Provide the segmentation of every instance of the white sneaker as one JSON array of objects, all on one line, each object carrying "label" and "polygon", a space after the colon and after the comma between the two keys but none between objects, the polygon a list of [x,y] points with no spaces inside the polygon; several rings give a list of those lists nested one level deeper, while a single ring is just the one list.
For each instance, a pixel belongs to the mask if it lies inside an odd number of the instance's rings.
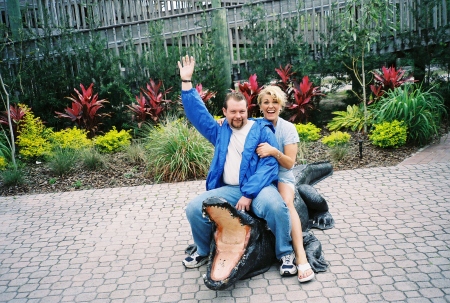
[{"label": "white sneaker", "polygon": [[196,252],[193,253],[193,254],[185,258],[182,262],[185,267],[190,268],[196,268],[201,266],[206,263],[207,263],[208,259],[208,256],[201,256]]},{"label": "white sneaker", "polygon": [[289,276],[296,275],[297,273],[297,268],[295,265],[295,256],[294,252],[291,253],[282,257],[281,260],[282,263],[280,267],[280,275],[283,276]]}]

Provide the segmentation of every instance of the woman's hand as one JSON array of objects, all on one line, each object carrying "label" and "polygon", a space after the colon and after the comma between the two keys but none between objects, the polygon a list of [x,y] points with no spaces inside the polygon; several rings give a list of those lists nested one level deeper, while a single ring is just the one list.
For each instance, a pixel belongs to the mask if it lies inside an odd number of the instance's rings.
[{"label": "woman's hand", "polygon": [[221,126],[222,126],[225,119],[226,118],[221,118],[217,120],[216,120],[220,127]]},{"label": "woman's hand", "polygon": [[276,156],[278,152],[278,149],[274,147],[267,143],[260,143],[257,148],[256,151],[258,155],[260,158],[264,158],[270,156]]}]

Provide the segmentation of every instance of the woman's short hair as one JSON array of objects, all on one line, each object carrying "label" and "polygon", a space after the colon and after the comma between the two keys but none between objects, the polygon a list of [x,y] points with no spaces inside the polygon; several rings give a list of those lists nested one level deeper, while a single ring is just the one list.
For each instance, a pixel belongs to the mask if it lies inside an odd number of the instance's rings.
[{"label": "woman's short hair", "polygon": [[262,100],[262,99],[265,95],[269,95],[275,100],[279,102],[283,110],[287,102],[286,98],[286,94],[282,91],[280,87],[274,85],[270,85],[261,90],[257,98],[257,102],[260,107]]}]

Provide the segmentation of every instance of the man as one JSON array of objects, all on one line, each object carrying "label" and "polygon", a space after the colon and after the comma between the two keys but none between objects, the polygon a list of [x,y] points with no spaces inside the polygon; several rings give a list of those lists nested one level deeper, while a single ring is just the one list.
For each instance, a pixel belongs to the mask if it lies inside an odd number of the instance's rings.
[{"label": "man", "polygon": [[187,218],[190,224],[197,251],[183,261],[184,265],[189,268],[196,268],[206,263],[209,254],[212,235],[211,223],[202,214],[202,204],[208,197],[222,197],[239,211],[251,211],[257,216],[266,220],[267,224],[275,236],[276,257],[283,262],[280,268],[280,275],[294,275],[298,272],[293,262],[294,258],[290,234],[291,230],[289,212],[277,189],[274,185],[277,179],[278,171],[278,164],[275,158],[271,157],[260,158],[256,153],[256,148],[259,143],[267,142],[273,146],[277,146],[272,124],[265,119],[249,120],[247,116],[247,103],[243,95],[239,93],[229,93],[224,101],[223,113],[226,119],[221,127],[217,124],[212,116],[207,110],[197,91],[193,88],[191,80],[194,71],[195,61],[193,57],[186,56],[182,58],[182,63],[178,62],[182,84],[182,100],[187,118],[202,135],[216,147],[206,182],[207,191],[193,199],[188,205],[186,209]]}]

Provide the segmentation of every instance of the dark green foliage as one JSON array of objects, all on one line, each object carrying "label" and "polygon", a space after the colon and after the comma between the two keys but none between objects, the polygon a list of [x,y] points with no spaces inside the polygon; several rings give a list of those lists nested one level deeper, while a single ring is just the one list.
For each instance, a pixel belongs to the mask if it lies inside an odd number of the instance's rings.
[{"label": "dark green foliage", "polygon": [[[413,0],[411,6],[411,20],[418,30],[410,32],[399,33],[398,37],[402,38],[402,44],[406,47],[407,51],[403,51],[398,55],[410,60],[414,68],[414,78],[420,82],[426,87],[430,85],[435,72],[432,69],[433,65],[448,66],[449,54],[449,46],[448,42],[450,38],[449,32],[450,28],[449,24],[439,26],[435,28],[435,20],[434,15],[437,9],[442,9],[443,1],[439,0]],[[449,2],[446,0],[447,14],[449,9]]]},{"label": "dark green foliage", "polygon": [[390,122],[396,120],[404,122],[408,129],[408,140],[415,143],[424,144],[428,143],[434,136],[438,136],[442,119],[447,115],[442,98],[434,92],[430,90],[424,90],[421,86],[409,85],[405,85],[395,89],[394,91],[388,91],[385,95],[379,102],[375,104],[372,110],[373,116],[375,123],[380,123],[385,121]]},{"label": "dark green foliage", "polygon": [[[209,89],[208,90],[217,92],[215,96],[207,105],[208,108],[212,115],[217,115],[221,114],[224,100],[226,95],[233,87],[227,87],[226,82],[220,75],[222,74],[221,69],[222,69],[221,58],[216,58],[214,54],[216,54],[216,47],[213,42],[214,33],[214,29],[209,26],[206,20],[206,14],[203,14],[202,19],[198,25],[202,27],[204,31],[204,33],[201,38],[202,39],[200,44],[190,48],[187,52],[196,58],[196,66],[194,76],[194,84],[202,83],[202,87]],[[175,87],[179,87],[178,83]]]},{"label": "dark green foliage", "polygon": [[247,4],[248,13],[243,16],[250,21],[243,31],[243,35],[248,43],[243,51],[241,51],[241,59],[248,60],[245,69],[240,66],[235,68],[240,69],[239,79],[246,79],[252,74],[257,74],[259,83],[267,83],[276,78],[275,68],[277,68],[281,65],[292,64],[299,77],[311,73],[315,67],[315,63],[309,52],[309,46],[303,42],[303,38],[297,30],[299,20],[296,16],[290,20],[278,18],[268,21],[267,12],[257,5]]}]

